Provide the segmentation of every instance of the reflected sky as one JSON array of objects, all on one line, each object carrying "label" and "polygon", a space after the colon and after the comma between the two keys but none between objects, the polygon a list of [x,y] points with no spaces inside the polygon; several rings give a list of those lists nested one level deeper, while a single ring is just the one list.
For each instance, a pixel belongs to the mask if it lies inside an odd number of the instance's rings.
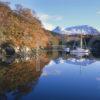
[{"label": "reflected sky", "polygon": [[39,61],[38,65],[36,65],[37,63],[36,64],[37,59],[34,58],[28,61],[14,63],[8,67],[0,67],[0,100],[42,100],[40,99],[45,100],[100,100],[100,63],[99,59],[95,58],[91,56],[75,57],[77,56],[68,55],[60,56],[62,55],[57,52],[53,53],[44,53],[40,55],[38,59]]},{"label": "reflected sky", "polygon": [[[45,67],[42,74],[43,76],[41,78],[39,86],[42,83],[46,85],[47,86],[43,88],[46,93],[46,89],[48,94],[47,98],[45,94],[44,99],[46,98],[47,99],[51,97],[52,98],[48,100],[63,100],[61,99],[68,100],[99,100],[100,98],[100,66],[100,61],[93,60],[93,61],[90,60],[91,64],[90,62],[87,66],[78,65],[75,63],[71,63],[71,64],[67,61],[60,59],[57,63],[52,61],[52,64],[45,66]],[[36,92],[39,92],[41,90],[36,90]],[[39,89],[41,88],[40,86]],[[38,99],[40,100],[39,97]],[[44,74],[46,75],[43,75]]]}]

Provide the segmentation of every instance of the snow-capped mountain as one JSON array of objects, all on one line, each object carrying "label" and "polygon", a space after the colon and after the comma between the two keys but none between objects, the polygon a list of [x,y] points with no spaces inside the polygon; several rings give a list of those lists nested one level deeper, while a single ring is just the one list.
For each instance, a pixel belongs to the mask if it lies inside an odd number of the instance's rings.
[{"label": "snow-capped mountain", "polygon": [[66,30],[58,26],[52,31],[60,35],[61,34],[68,34],[70,33]]},{"label": "snow-capped mountain", "polygon": [[59,34],[63,34],[63,30],[64,31],[61,27],[58,26],[52,31]]},{"label": "snow-capped mountain", "polygon": [[63,29],[61,27],[57,27],[52,31],[59,34],[63,34],[72,35],[78,34],[91,35],[96,35],[100,34],[100,32],[96,29],[90,26],[86,25],[79,25],[81,26],[76,26],[70,27]]}]

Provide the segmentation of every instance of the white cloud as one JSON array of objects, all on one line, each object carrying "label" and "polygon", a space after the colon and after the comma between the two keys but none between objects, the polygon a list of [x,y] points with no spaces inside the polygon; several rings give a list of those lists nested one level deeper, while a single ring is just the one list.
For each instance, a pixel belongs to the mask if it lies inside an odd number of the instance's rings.
[{"label": "white cloud", "polygon": [[40,20],[45,21],[47,21],[48,20],[50,16],[46,14],[40,14],[38,15]]},{"label": "white cloud", "polygon": [[52,15],[50,15],[41,13],[39,14],[38,15],[39,19],[41,20],[44,27],[45,28],[49,30],[52,30],[56,27],[52,24],[50,23],[53,21],[60,21],[64,18],[62,16]]},{"label": "white cloud", "polygon": [[53,17],[56,21],[60,21],[64,18],[61,16],[52,16],[52,19]]},{"label": "white cloud", "polygon": [[55,26],[46,22],[43,22],[43,27],[47,29],[48,30],[53,30]]},{"label": "white cloud", "polygon": [[62,16],[54,15],[50,15],[41,13],[39,14],[38,15],[40,19],[45,21],[50,20],[56,19],[54,20],[59,21],[63,19],[63,17]]},{"label": "white cloud", "polygon": [[95,13],[99,14],[97,15],[100,15],[100,11],[99,11]]}]

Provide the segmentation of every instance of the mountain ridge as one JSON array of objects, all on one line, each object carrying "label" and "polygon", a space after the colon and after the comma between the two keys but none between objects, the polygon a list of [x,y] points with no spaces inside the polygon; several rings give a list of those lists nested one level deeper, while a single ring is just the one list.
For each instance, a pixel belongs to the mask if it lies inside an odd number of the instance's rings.
[{"label": "mountain ridge", "polygon": [[91,26],[87,25],[78,25],[76,26],[68,27],[64,29],[58,26],[52,31],[58,34],[60,34],[73,35],[81,34],[88,35],[100,35],[100,32],[98,30]]}]

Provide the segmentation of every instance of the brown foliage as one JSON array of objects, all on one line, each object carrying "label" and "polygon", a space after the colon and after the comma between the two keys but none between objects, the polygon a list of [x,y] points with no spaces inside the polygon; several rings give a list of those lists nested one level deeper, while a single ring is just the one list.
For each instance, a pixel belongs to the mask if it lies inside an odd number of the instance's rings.
[{"label": "brown foliage", "polygon": [[17,5],[17,9],[15,10],[11,10],[11,8],[7,5],[3,5],[5,4],[0,3],[0,33],[1,33],[4,35],[0,37],[3,38],[4,36],[4,40],[0,41],[2,43],[4,41],[11,41],[14,45],[15,46],[27,46],[31,48],[34,48],[38,46],[39,47],[46,47],[46,45],[52,41],[56,43],[55,41],[57,41],[51,34],[51,33],[42,28],[41,20],[40,22],[36,17],[34,12],[34,15],[33,15],[31,10],[27,8],[24,8],[19,5]]}]

